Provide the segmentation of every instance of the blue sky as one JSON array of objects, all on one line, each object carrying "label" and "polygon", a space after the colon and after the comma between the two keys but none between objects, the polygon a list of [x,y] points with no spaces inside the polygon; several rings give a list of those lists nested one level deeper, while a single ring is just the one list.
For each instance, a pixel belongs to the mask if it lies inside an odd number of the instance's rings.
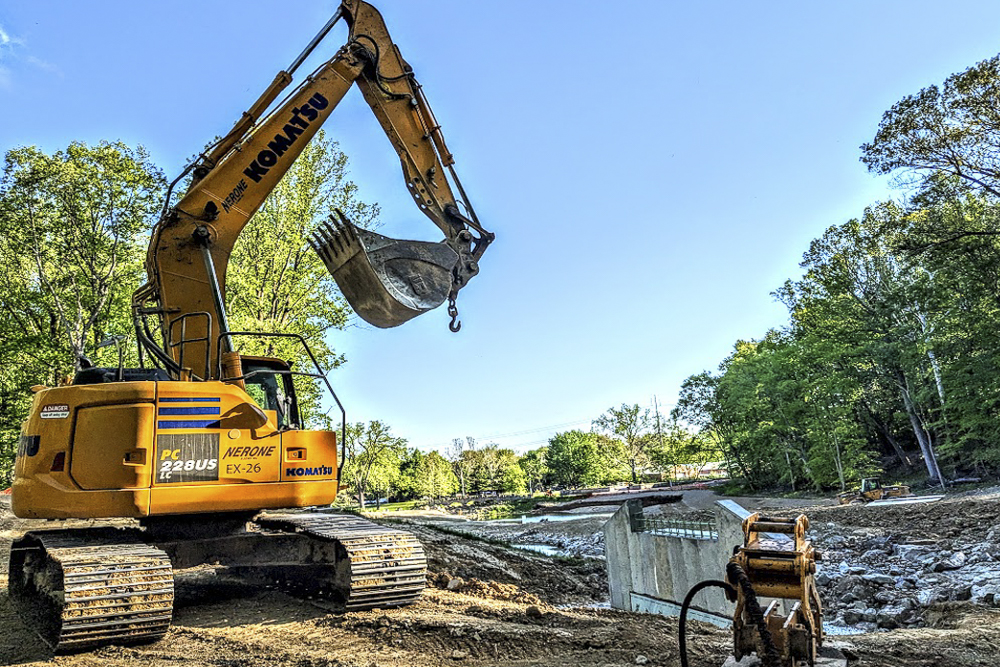
[{"label": "blue sky", "polygon": [[[620,403],[671,405],[685,376],[716,367],[737,339],[757,337],[786,320],[785,310],[768,295],[786,279],[797,276],[799,259],[812,238],[896,193],[860,165],[858,145],[872,138],[882,113],[902,97],[997,53],[1000,43],[1000,2],[715,2],[464,0],[382,0],[378,5],[397,44],[417,73],[457,160],[457,169],[482,221],[498,238],[481,262],[482,272],[460,295],[462,333],[451,335],[443,308],[389,331],[359,325],[333,335],[349,362],[331,376],[353,420],[383,419],[416,446],[444,448],[453,437],[471,436],[520,449],[539,446],[556,431],[582,426]],[[280,70],[289,64],[335,9],[335,3],[195,2],[0,2],[0,150],[31,143],[53,152],[74,140],[142,143],[170,176],[209,138],[224,133]],[[408,201],[395,155],[356,90],[325,126],[351,157],[351,171],[364,199],[382,204],[383,234],[436,240],[435,230]],[[345,38],[341,24],[317,52],[329,58]]]}]

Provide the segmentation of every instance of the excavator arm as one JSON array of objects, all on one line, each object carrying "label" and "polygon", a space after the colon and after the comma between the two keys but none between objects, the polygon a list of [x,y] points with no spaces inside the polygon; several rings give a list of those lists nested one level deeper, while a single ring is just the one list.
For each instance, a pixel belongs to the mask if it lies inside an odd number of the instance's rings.
[{"label": "excavator arm", "polygon": [[[192,174],[192,185],[174,206],[168,206],[153,231],[146,262],[150,282],[134,293],[138,330],[143,347],[167,368],[180,375],[182,366],[201,379],[218,378],[218,350],[227,351],[228,332],[224,304],[226,270],[231,252],[242,230],[353,85],[358,86],[400,158],[406,185],[419,209],[445,234],[441,243],[395,240],[355,226],[344,217],[321,226],[310,240],[357,314],[377,327],[394,327],[448,300],[453,330],[457,330],[454,301],[459,290],[478,272],[478,261],[493,238],[479,223],[453,168],[454,160],[416,79],[391,39],[379,12],[363,0],[344,0],[337,13],[287,71],[282,71],[231,131],[179,177]],[[291,82],[292,74],[340,17],[349,25],[349,40],[335,55],[309,76],[267,115],[259,119]],[[155,342],[156,335],[138,323],[150,314],[158,317],[163,346]],[[183,357],[185,344],[202,341],[206,354]]]}]

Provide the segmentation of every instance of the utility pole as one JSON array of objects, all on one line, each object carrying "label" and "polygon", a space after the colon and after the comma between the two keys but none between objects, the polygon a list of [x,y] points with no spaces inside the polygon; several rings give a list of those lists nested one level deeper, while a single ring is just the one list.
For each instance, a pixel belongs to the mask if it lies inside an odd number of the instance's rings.
[{"label": "utility pole", "polygon": [[[663,450],[662,433],[660,415],[658,408],[658,403],[656,395],[654,395],[654,410],[656,417],[656,424],[658,443],[661,453]],[[672,483],[671,474],[668,472],[668,488],[672,488]]]}]

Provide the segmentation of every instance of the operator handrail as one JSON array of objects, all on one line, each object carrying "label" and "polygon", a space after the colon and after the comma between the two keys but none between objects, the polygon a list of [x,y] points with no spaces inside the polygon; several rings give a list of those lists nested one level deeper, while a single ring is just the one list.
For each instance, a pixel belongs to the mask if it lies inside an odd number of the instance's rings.
[{"label": "operator handrail", "polygon": [[217,375],[222,382],[242,380],[262,371],[253,371],[240,377],[228,378],[222,376],[221,352],[223,341],[238,336],[250,336],[278,338],[291,338],[299,341],[317,371],[316,375],[299,371],[284,371],[268,369],[268,372],[293,375],[298,374],[322,379],[338,407],[342,417],[341,440],[341,455],[338,464],[338,480],[340,479],[346,456],[346,412],[340,400],[303,336],[296,333],[233,331],[227,331],[221,333],[217,341],[216,357],[217,361]]}]

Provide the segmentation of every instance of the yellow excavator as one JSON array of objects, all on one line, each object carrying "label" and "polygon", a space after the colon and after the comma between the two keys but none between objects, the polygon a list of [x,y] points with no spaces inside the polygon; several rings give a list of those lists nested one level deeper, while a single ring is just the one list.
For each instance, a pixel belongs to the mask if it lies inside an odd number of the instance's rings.
[{"label": "yellow excavator", "polygon": [[[237,574],[283,581],[295,590],[324,595],[350,610],[403,605],[414,601],[426,584],[426,558],[415,536],[350,516],[289,510],[329,504],[336,498],[343,461],[344,430],[338,455],[337,433],[304,429],[292,377],[305,375],[325,385],[347,421],[340,402],[301,336],[256,332],[252,335],[291,338],[314,367],[295,371],[286,360],[239,354],[248,332],[230,331],[225,312],[225,276],[230,254],[242,230],[349,89],[356,84],[399,155],[407,187],[418,207],[446,236],[442,242],[398,241],[355,226],[342,216],[317,230],[310,240],[356,313],[376,327],[396,326],[447,301],[452,330],[458,331],[456,295],[478,271],[478,262],[493,238],[479,223],[453,168],[454,161],[412,70],[392,42],[379,12],[362,0],[344,0],[336,13],[287,70],[283,70],[228,134],[204,152],[170,186],[162,214],[152,233],[146,263],[149,280],[132,297],[141,368],[99,368],[83,362],[72,381],[59,387],[35,387],[31,414],[22,428],[12,490],[12,509],[18,517],[36,519],[133,519],[95,527],[30,531],[15,541],[10,554],[9,591],[25,617],[57,651],[153,640],[165,634],[172,617],[174,571],[208,563],[227,567]],[[347,43],[280,101],[295,71],[341,18],[350,28]],[[173,189],[190,176],[186,193],[173,203]]]}]

